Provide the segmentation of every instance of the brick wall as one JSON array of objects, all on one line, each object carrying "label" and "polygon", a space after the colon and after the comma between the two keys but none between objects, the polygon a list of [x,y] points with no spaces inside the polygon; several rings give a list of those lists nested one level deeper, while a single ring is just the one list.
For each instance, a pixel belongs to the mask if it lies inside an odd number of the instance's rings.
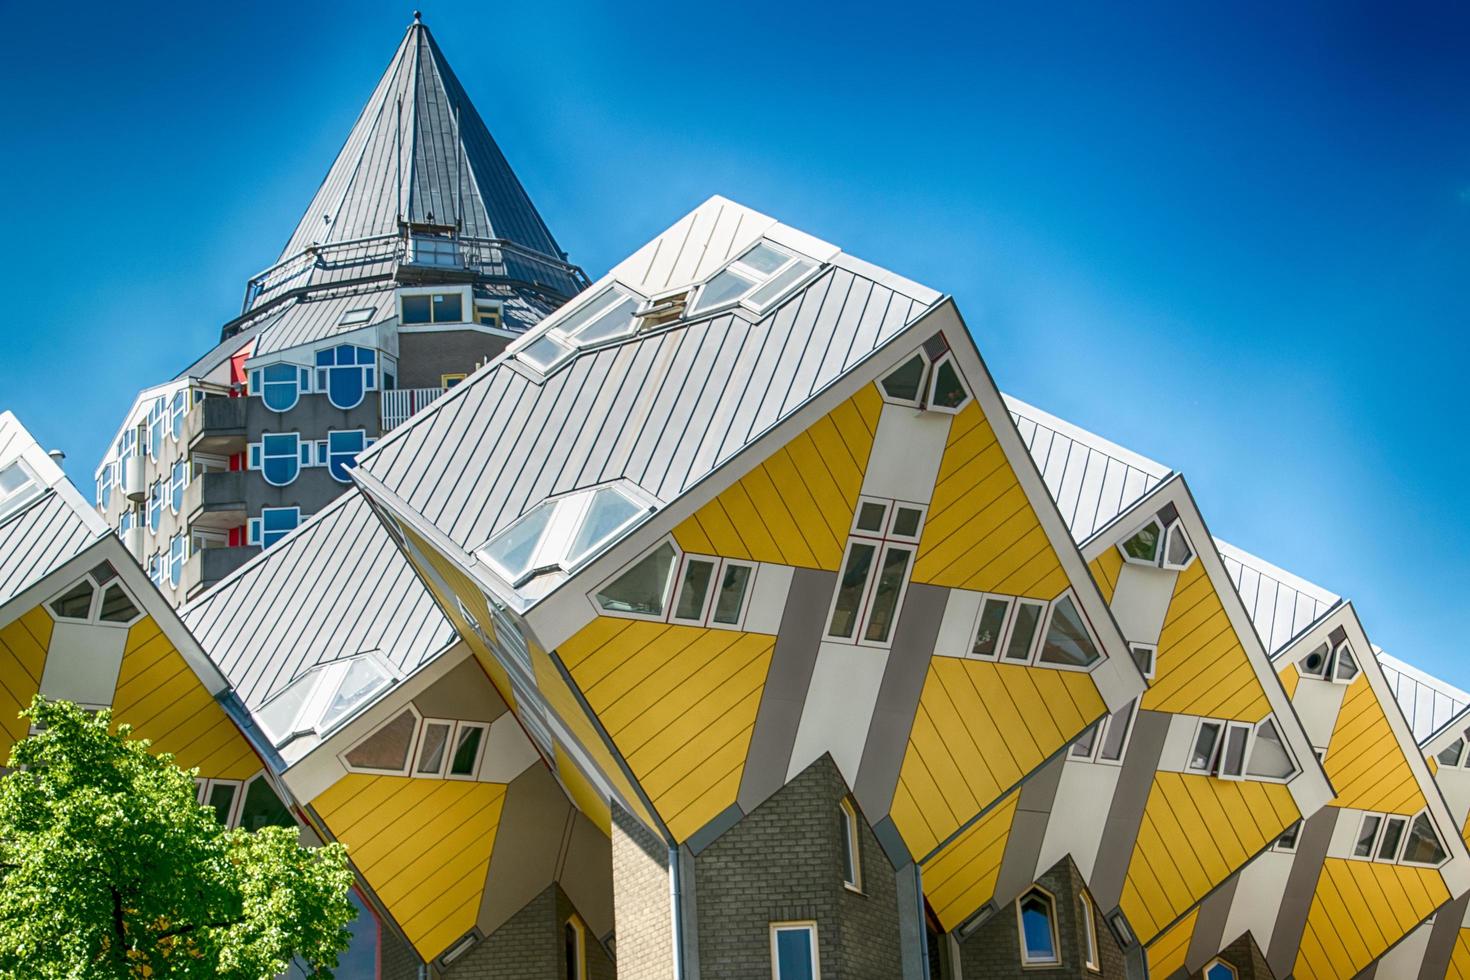
[{"label": "brick wall", "polygon": [[[1264,957],[1248,932],[1237,939],[1222,951],[1219,958],[1236,968],[1239,980],[1276,980]],[[1203,970],[1190,975],[1191,980],[1202,980]]]},{"label": "brick wall", "polygon": [[[810,920],[817,922],[819,954],[823,979],[901,977],[895,873],[865,821],[859,821],[863,893],[858,894],[844,888],[838,804],[848,790],[835,765],[825,755],[693,858],[700,980],[728,980],[770,976],[770,924],[777,921]],[[619,921],[618,948],[621,967],[624,939]],[[624,980],[642,980],[640,975],[623,970]]]},{"label": "brick wall", "polygon": [[[444,971],[443,980],[564,980],[567,974],[565,954],[565,924],[576,911],[570,900],[558,886],[553,884],[531,901],[498,929]],[[615,970],[611,960],[596,938],[588,933],[585,946],[588,980],[614,980]]]},{"label": "brick wall", "polygon": [[673,938],[667,846],[633,817],[614,804],[612,822],[612,855],[616,954],[619,973],[624,980],[670,980],[673,976]]},{"label": "brick wall", "polygon": [[1054,967],[1034,966],[1022,967],[1016,907],[1014,902],[1001,909],[960,944],[961,971],[967,980],[1126,980],[1123,951],[1100,913],[1095,917],[1101,972],[1089,971],[1084,964],[1084,928],[1080,897],[1085,885],[1070,859],[1064,859],[1040,877],[1038,884],[1054,896],[1060,964]]},{"label": "brick wall", "polygon": [[417,980],[419,967],[421,962],[413,948],[391,928],[384,924],[380,931],[380,972],[381,980]]}]

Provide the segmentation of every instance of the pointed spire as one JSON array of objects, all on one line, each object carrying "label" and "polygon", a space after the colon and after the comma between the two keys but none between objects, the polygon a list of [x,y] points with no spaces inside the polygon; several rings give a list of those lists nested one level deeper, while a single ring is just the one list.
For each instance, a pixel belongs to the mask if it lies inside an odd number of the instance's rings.
[{"label": "pointed spire", "polygon": [[282,261],[313,245],[398,233],[401,221],[453,226],[469,237],[507,239],[558,260],[563,254],[416,10],[413,21],[324,180],[281,255]]}]

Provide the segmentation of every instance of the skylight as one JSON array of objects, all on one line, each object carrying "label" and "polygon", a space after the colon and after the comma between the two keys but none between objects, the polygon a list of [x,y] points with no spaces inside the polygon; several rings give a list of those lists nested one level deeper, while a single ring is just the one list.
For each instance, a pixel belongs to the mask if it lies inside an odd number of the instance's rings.
[{"label": "skylight", "polygon": [[542,502],[490,539],[478,553],[517,589],[538,575],[557,570],[569,572],[591,558],[653,507],[622,486],[606,485]]},{"label": "skylight", "polygon": [[375,311],[372,307],[368,307],[349,310],[343,314],[339,320],[339,325],[352,325],[366,323],[371,319]]},{"label": "skylight", "polygon": [[392,681],[392,672],[374,654],[364,653],[314,668],[294,681],[260,710],[257,717],[278,748],[300,737],[312,734],[324,735],[352,715]]},{"label": "skylight", "polygon": [[642,298],[617,284],[611,284],[550,326],[547,330],[520,350],[521,357],[544,374],[578,348],[596,345],[631,335],[638,327],[637,312],[642,302]]},{"label": "skylight", "polygon": [[697,313],[743,301],[759,312],[784,295],[793,286],[817,267],[815,262],[780,249],[763,240],[758,242],[723,269],[705,282],[691,307],[691,312]]},{"label": "skylight", "polygon": [[0,520],[17,510],[40,493],[43,487],[23,462],[18,458],[0,468]]}]

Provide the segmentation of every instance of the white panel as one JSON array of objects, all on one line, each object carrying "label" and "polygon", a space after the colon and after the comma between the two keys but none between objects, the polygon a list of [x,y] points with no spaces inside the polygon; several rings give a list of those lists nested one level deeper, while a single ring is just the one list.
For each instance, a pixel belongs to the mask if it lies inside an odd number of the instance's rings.
[{"label": "white panel", "polygon": [[481,782],[508,783],[541,757],[511,711],[506,711],[491,724],[478,778]]},{"label": "white panel", "polygon": [[965,657],[971,649],[973,637],[972,632],[976,624],[979,607],[983,594],[967,590],[951,589],[948,595],[934,653],[942,656]]},{"label": "white panel", "polygon": [[1292,703],[1310,743],[1317,748],[1325,749],[1329,746],[1347,686],[1316,679],[1303,677],[1298,684]]},{"label": "white panel", "polygon": [[1462,769],[1451,769],[1441,765],[1435,778],[1450,812],[1457,825],[1463,827],[1470,816],[1470,773]]},{"label": "white panel", "polygon": [[1037,863],[1037,875],[1051,867],[1064,856],[1070,853],[1085,881],[1091,876],[1106,821],[1106,817],[1121,771],[1120,766],[1068,761],[1063,768]]},{"label": "white panel", "polygon": [[1268,950],[1295,855],[1266,851],[1251,862],[1241,871],[1223,933],[1227,944],[1248,930],[1252,932],[1258,947]]},{"label": "white panel", "polygon": [[527,621],[538,642],[547,650],[555,650],[597,618],[596,610],[585,594],[575,589],[565,589],[532,609],[527,617]]},{"label": "white panel", "polygon": [[41,695],[54,700],[69,700],[88,708],[103,708],[111,706],[128,634],[128,629],[75,623],[57,622],[54,627],[39,689]]},{"label": "white panel", "polygon": [[1124,637],[1130,641],[1149,644],[1157,644],[1176,584],[1178,572],[1135,565],[1125,562],[1121,567],[1111,606],[1113,614]]},{"label": "white panel", "polygon": [[1333,833],[1326,856],[1337,858],[1351,858],[1354,845],[1364,811],[1350,808],[1339,808]]},{"label": "white panel", "polygon": [[830,752],[850,787],[854,785],[889,651],[837,643],[821,643],[797,734],[787,778],[793,777],[826,752]]},{"label": "white panel", "polygon": [[1432,924],[1422,924],[1383,956],[1377,966],[1374,976],[1387,978],[1411,978],[1416,977],[1421,966],[1433,926]]},{"label": "white panel", "polygon": [[791,566],[762,563],[755,574],[753,590],[748,605],[743,631],[774,635],[778,633],[785,607],[794,570]]},{"label": "white panel", "polygon": [[930,502],[946,444],[952,417],[944,413],[920,411],[911,407],[885,404],[882,410],[862,489],[863,494],[921,503]]},{"label": "white panel", "polygon": [[1184,772],[1198,726],[1199,716],[1177,714],[1169,715],[1170,724],[1157,768],[1161,771]]}]

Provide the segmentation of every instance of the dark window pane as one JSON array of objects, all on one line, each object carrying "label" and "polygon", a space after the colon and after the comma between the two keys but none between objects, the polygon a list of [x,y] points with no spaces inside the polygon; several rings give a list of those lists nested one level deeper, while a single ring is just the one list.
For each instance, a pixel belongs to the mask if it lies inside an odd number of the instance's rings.
[{"label": "dark window pane", "polygon": [[737,565],[728,565],[723,576],[716,599],[713,621],[722,624],[733,624],[738,623],[751,572],[749,566]]},{"label": "dark window pane", "polygon": [[1446,859],[1447,855],[1436,834],[1427,814],[1422,813],[1414,818],[1404,850],[1402,860],[1406,862],[1433,865],[1438,865]]},{"label": "dark window pane", "polygon": [[1392,860],[1396,855],[1405,830],[1406,821],[1401,818],[1389,818],[1382,837],[1378,852],[1379,859],[1386,860]]},{"label": "dark window pane", "polygon": [[777,980],[816,980],[812,970],[812,935],[807,929],[782,929],[777,931],[776,939],[777,951]]},{"label": "dark window pane", "polygon": [[431,323],[431,299],[429,295],[402,296],[402,322],[407,324]]},{"label": "dark window pane", "polygon": [[351,765],[358,768],[386,771],[404,771],[417,723],[413,713],[406,710],[359,745],[346,754],[346,761]]},{"label": "dark window pane", "polygon": [[265,826],[295,827],[296,823],[291,813],[276,795],[264,777],[254,779],[248,786],[241,811],[239,825],[245,829],[253,831]]},{"label": "dark window pane", "polygon": [[1190,757],[1189,768],[1198,771],[1207,771],[1212,763],[1220,735],[1220,725],[1213,723],[1202,724],[1197,735],[1195,745]]},{"label": "dark window pane", "polygon": [[916,354],[882,379],[881,384],[886,394],[896,400],[911,402],[916,401],[919,396],[925,372],[925,363],[921,355]]},{"label": "dark window pane", "polygon": [[972,651],[975,655],[983,657],[992,657],[996,654],[1000,636],[1010,604],[1002,600],[986,599],[979,620],[979,624]]},{"label": "dark window pane", "polygon": [[873,600],[872,609],[864,639],[873,642],[884,642],[888,640],[897,611],[898,598],[904,583],[911,554],[910,549],[889,547],[884,555],[881,569]]},{"label": "dark window pane", "polygon": [[1354,850],[1354,855],[1360,857],[1368,857],[1372,855],[1373,847],[1382,818],[1375,815],[1369,815],[1364,817],[1363,821],[1360,825],[1359,835]]},{"label": "dark window pane", "polygon": [[956,409],[963,405],[967,398],[967,393],[952,362],[948,360],[939,365],[935,373],[933,388],[932,404],[943,408]]},{"label": "dark window pane", "polygon": [[1071,596],[1065,596],[1056,603],[1039,658],[1039,662],[1080,667],[1089,666],[1100,659]]},{"label": "dark window pane", "polygon": [[218,820],[222,824],[227,824],[236,798],[238,787],[232,784],[216,784],[211,789],[206,803],[214,809]]},{"label": "dark window pane", "polygon": [[858,543],[851,546],[839,588],[837,598],[828,632],[829,636],[849,638],[854,635],[863,596],[876,552],[876,545]]},{"label": "dark window pane", "polygon": [[416,772],[435,775],[441,771],[445,752],[448,742],[451,726],[447,724],[434,723],[426,725]]},{"label": "dark window pane", "polygon": [[66,618],[81,619],[86,619],[89,614],[93,591],[91,583],[84,580],[76,585],[51,603],[51,608],[56,615]]},{"label": "dark window pane", "polygon": [[866,501],[861,504],[856,525],[858,529],[879,534],[883,531],[887,510],[886,504]]},{"label": "dark window pane", "polygon": [[672,546],[665,542],[621,576],[595,594],[599,605],[608,610],[658,616],[663,615],[665,598],[675,559],[675,552]]},{"label": "dark window pane", "polygon": [[462,309],[462,296],[457,293],[452,294],[437,294],[432,297],[433,301],[432,305],[434,322],[459,322],[463,320]]},{"label": "dark window pane", "polygon": [[459,733],[454,755],[450,765],[450,774],[468,776],[474,774],[479,748],[484,732],[483,727],[476,726],[463,728]]},{"label": "dark window pane", "polygon": [[899,506],[894,520],[893,533],[900,536],[911,537],[917,535],[921,515],[921,511],[913,508]]},{"label": "dark window pane", "polygon": [[1122,758],[1124,748],[1133,719],[1136,702],[1131,702],[1108,719],[1103,743],[1099,751],[1099,758],[1109,761],[1118,761]]},{"label": "dark window pane", "polygon": [[1005,657],[1009,660],[1024,660],[1028,659],[1033,641],[1038,627],[1042,609],[1040,605],[1018,604],[1015,615],[1015,623],[1008,642]]},{"label": "dark window pane", "polygon": [[100,613],[100,620],[108,622],[128,622],[136,616],[138,611],[131,601],[117,584],[108,587],[104,593]]},{"label": "dark window pane", "polygon": [[1123,549],[1126,555],[1132,558],[1147,562],[1157,561],[1160,546],[1161,528],[1156,522],[1151,522],[1123,543]]}]

